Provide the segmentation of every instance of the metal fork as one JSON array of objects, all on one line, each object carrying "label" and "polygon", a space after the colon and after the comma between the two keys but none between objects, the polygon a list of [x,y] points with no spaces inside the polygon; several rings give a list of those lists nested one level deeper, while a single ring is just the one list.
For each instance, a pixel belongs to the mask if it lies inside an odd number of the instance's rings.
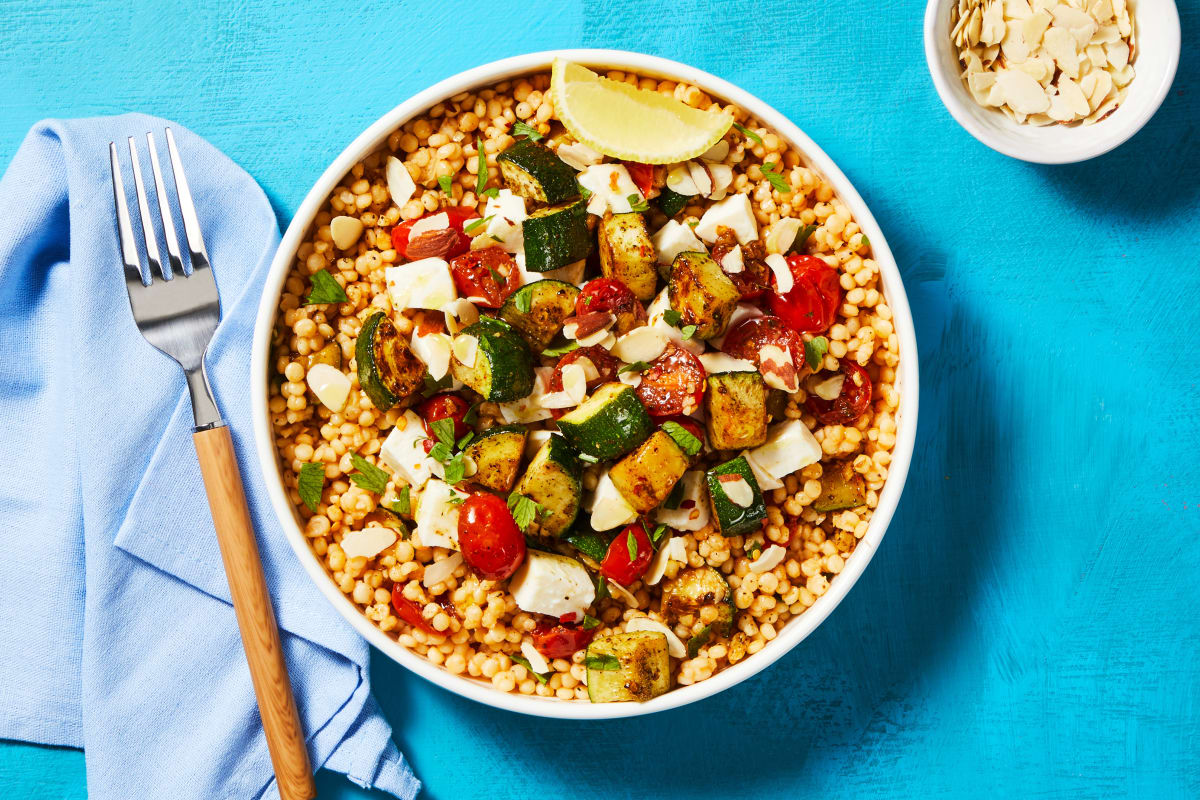
[{"label": "metal fork", "polygon": [[132,224],[116,142],[110,144],[110,158],[119,237],[129,302],[139,331],[151,345],[177,362],[185,372],[196,423],[193,436],[229,586],[281,797],[285,800],[308,800],[316,795],[303,732],[292,693],[278,631],[229,430],[220,415],[205,373],[206,350],[220,319],[219,297],[188,183],[171,129],[164,129],[189,254],[190,272],[185,270],[153,133],[145,134],[169,264],[162,263],[134,136],[127,139],[149,271],[144,273]]}]

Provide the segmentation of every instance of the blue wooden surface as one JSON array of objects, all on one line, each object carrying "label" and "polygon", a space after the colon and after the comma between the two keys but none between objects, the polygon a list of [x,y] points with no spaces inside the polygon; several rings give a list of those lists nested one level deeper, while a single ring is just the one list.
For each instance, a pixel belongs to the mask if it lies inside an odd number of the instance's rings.
[{"label": "blue wooden surface", "polygon": [[[454,2],[365,4],[284,0],[151,5],[1,0],[0,10],[0,161],[4,164],[37,119],[139,110],[179,120],[226,151],[265,186],[283,223],[326,163],[368,122],[419,88],[468,66],[515,53],[564,46],[621,47],[682,59],[738,83],[787,113],[838,161],[874,210],[899,260],[916,319],[922,364],[921,418],[916,455],[898,514],[871,568],[826,625],[766,673],[709,701],[654,717],[585,725],[524,718],[459,700],[376,657],[372,684],[430,798],[495,797],[899,796],[1200,797],[1200,487],[1197,328],[1200,324],[1200,170],[1197,0],[1181,2],[1185,41],[1179,77],[1162,110],[1130,144],[1089,164],[1054,168],[1024,164],[990,152],[960,129],[941,106],[925,71],[919,2],[652,4],[598,0],[481,6]],[[83,757],[77,752],[0,742],[0,794],[16,798],[83,798]],[[336,775],[320,775],[325,798],[368,798]]]}]

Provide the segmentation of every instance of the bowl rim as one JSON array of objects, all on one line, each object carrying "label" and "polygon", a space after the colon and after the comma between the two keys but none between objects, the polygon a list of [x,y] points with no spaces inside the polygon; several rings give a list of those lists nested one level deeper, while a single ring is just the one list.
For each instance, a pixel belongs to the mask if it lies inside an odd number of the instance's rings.
[{"label": "bowl rim", "polygon": [[[914,326],[898,268],[881,229],[857,191],[830,158],[788,118],[745,90],[699,69],[664,58],[627,51],[604,49],[559,49],[514,56],[477,66],[438,82],[407,99],[372,123],[341,152],[319,177],[294,214],[270,266],[256,317],[251,364],[251,401],[257,458],[272,507],[296,556],[324,596],[369,643],[416,674],[453,693],[493,707],[534,716],[568,719],[602,719],[631,717],[683,706],[707,698],[762,671],[801,642],[827,618],[862,574],[877,549],[898,504],[908,472],[915,440],[918,404],[918,364]],[[268,411],[268,358],[280,292],[292,264],[294,253],[319,209],[331,191],[357,160],[380,145],[391,131],[416,114],[461,91],[537,70],[548,69],[555,58],[687,81],[746,110],[796,146],[811,165],[830,182],[870,240],[901,347],[896,383],[901,389],[897,420],[897,436],[889,474],[867,532],[828,591],[807,611],[785,624],[774,641],[759,652],[699,683],[678,687],[648,702],[596,704],[500,692],[478,679],[451,674],[401,645],[378,628],[340,591],[308,544],[284,487]]]},{"label": "bowl rim", "polygon": [[[941,16],[955,0],[928,0],[923,25],[924,49],[927,67],[940,100],[956,122],[977,140],[994,151],[1026,162],[1051,165],[1079,163],[1112,151],[1133,137],[1155,115],[1167,96],[1177,71],[1181,50],[1181,32],[1177,6],[1174,0],[1162,0],[1171,47],[1167,54],[1167,63],[1152,100],[1123,124],[1081,146],[1077,151],[1062,154],[1046,153],[1037,142],[1027,142],[1020,146],[1009,143],[978,122],[967,110],[967,102],[955,91],[961,80],[959,75],[948,76],[938,55],[938,42]],[[1132,5],[1136,15],[1146,0]]]}]

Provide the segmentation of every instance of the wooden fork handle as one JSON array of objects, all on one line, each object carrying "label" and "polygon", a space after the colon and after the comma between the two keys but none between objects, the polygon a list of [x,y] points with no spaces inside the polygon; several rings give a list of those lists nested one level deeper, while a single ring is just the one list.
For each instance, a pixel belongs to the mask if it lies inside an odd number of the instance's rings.
[{"label": "wooden fork handle", "polygon": [[226,425],[194,432],[194,440],[234,607],[278,785],[281,800],[310,800],[316,793],[304,736],[292,692],[277,625],[262,568],[260,557],[229,430]]}]

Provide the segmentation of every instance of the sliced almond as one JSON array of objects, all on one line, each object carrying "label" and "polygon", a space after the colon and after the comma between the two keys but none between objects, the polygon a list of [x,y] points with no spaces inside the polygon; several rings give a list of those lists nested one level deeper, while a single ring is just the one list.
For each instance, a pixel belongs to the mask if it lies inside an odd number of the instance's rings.
[{"label": "sliced almond", "polygon": [[793,289],[794,281],[791,270],[783,256],[777,253],[773,253],[766,256],[765,262],[772,271],[775,278],[775,289],[778,294],[785,295]]},{"label": "sliced almond", "polygon": [[341,250],[348,250],[356,244],[364,229],[364,225],[358,218],[342,215],[333,218],[330,223],[330,232],[334,245]]},{"label": "sliced almond", "polygon": [[1042,113],[1046,111],[1050,103],[1039,83],[1026,73],[1016,70],[1002,70],[997,73],[997,86],[1001,88],[1007,105],[1015,112],[1022,114]]},{"label": "sliced almond", "polygon": [[1129,64],[1129,45],[1122,41],[1118,41],[1104,46],[1104,51],[1108,62],[1118,69],[1123,69]]},{"label": "sliced almond", "polygon": [[1072,118],[1087,116],[1091,111],[1087,97],[1076,82],[1066,77],[1061,77],[1058,83],[1059,95],[1064,98],[1072,112]]},{"label": "sliced almond", "polygon": [[1051,16],[1044,12],[1036,12],[1024,20],[1022,34],[1025,41],[1032,46],[1041,44],[1043,35],[1048,28],[1052,20]]},{"label": "sliced almond", "polygon": [[436,561],[425,568],[421,583],[426,587],[431,587],[443,582],[452,576],[454,572],[463,561],[462,552],[454,552],[446,557]]},{"label": "sliced almond", "polygon": [[344,534],[340,542],[340,546],[347,559],[360,557],[373,558],[395,542],[398,536],[392,529],[380,526],[372,526],[359,531],[351,531]]},{"label": "sliced almond", "polygon": [[723,271],[728,274],[741,274],[744,270],[744,262],[742,250],[740,245],[736,245],[722,257],[720,264]]},{"label": "sliced almond", "polygon": [[732,503],[743,508],[749,507],[754,502],[754,494],[753,490],[743,476],[738,474],[723,474],[718,477],[721,489]]},{"label": "sliced almond", "polygon": [[686,196],[694,196],[699,193],[699,189],[693,179],[686,163],[672,165],[667,172],[666,186],[678,194]]},{"label": "sliced almond", "polygon": [[687,164],[689,175],[696,186],[699,194],[707,197],[712,191],[713,187],[713,182],[707,170],[702,162],[696,161],[688,161]]},{"label": "sliced almond", "polygon": [[792,246],[797,235],[803,226],[802,222],[798,219],[784,216],[771,226],[765,237],[765,245],[767,253],[786,253]]},{"label": "sliced almond", "polygon": [[478,349],[478,339],[469,335],[463,334],[454,338],[452,348],[455,359],[468,368],[473,368],[477,359]]},{"label": "sliced almond", "polygon": [[386,177],[389,193],[395,205],[400,208],[411,199],[416,190],[415,184],[404,163],[394,156],[389,156],[387,160]]},{"label": "sliced almond", "polygon": [[722,162],[727,156],[730,149],[730,145],[727,139],[721,139],[708,150],[699,157],[702,159],[713,162]]}]

